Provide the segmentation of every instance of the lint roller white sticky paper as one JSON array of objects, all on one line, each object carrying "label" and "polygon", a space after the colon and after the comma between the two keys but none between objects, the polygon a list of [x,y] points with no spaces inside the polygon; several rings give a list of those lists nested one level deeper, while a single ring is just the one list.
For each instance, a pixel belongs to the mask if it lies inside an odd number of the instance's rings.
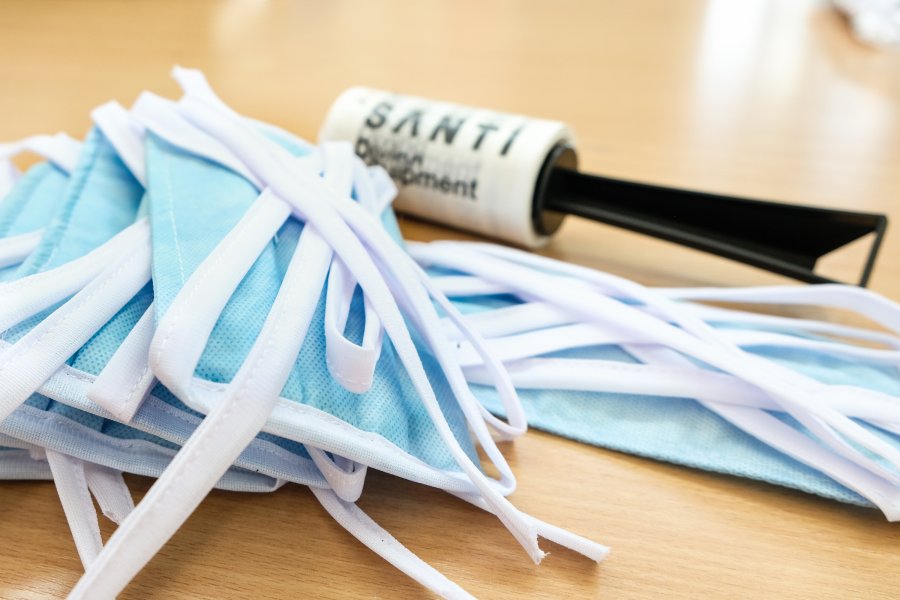
[{"label": "lint roller white sticky paper", "polygon": [[320,141],[349,141],[368,164],[383,165],[400,188],[395,207],[401,212],[527,247],[540,247],[557,230],[566,214],[574,214],[685,245],[809,282],[832,282],[813,271],[818,258],[869,233],[874,238],[858,284],[866,285],[888,221],[884,215],[837,210],[725,196],[630,182],[579,172],[573,132],[565,123],[498,112],[356,86],[342,93],[333,104],[320,131]]},{"label": "lint roller white sticky paper", "polygon": [[401,189],[394,205],[398,210],[459,228],[483,233],[515,244],[533,247],[542,245],[561,223],[561,217],[543,219],[534,202],[536,187],[549,159],[575,167],[572,133],[564,123],[490,111],[359,87],[344,92],[333,105],[320,132],[320,140],[351,140],[356,152],[369,163],[383,165]]}]

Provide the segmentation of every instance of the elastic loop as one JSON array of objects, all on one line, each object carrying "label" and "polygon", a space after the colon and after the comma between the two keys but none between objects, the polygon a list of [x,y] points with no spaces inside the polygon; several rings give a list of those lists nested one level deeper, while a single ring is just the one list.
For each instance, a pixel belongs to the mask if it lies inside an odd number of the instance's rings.
[{"label": "elastic loop", "polygon": [[335,494],[342,500],[346,502],[355,502],[361,496],[368,467],[352,461],[347,461],[346,469],[339,466],[336,460],[332,460],[323,450],[306,445],[305,448]]},{"label": "elastic loop", "polygon": [[155,379],[149,365],[150,347],[155,329],[154,316],[154,307],[152,302],[142,316],[98,375],[89,389],[87,395],[90,400],[107,410],[123,423],[130,423],[138,409],[149,394],[155,383]]},{"label": "elastic loop", "polygon": [[85,476],[84,461],[50,450],[46,450],[46,455],[64,512],[70,528],[81,562],[86,570],[93,563],[102,550],[102,541],[98,521]]},{"label": "elastic loop", "polygon": [[[381,323],[372,310],[365,310],[365,328],[361,345],[351,342],[344,333],[357,284],[339,257],[333,257],[330,269],[325,300],[324,330],[326,342],[326,363],[334,379],[347,390],[356,393],[366,392],[372,386],[375,368],[380,352]],[[354,154],[351,146],[346,143],[327,143],[321,148],[325,169],[323,178],[336,194],[349,197],[354,186]]]},{"label": "elastic loop", "polygon": [[0,269],[21,264],[39,244],[44,234],[43,228],[35,231],[13,236],[10,236],[0,239]]},{"label": "elastic loop", "polygon": [[123,107],[115,101],[111,101],[96,108],[91,113],[91,117],[104,136],[112,145],[120,158],[135,178],[143,187],[147,188],[146,165],[143,141],[144,133],[140,123]]},{"label": "elastic loop", "polygon": [[48,316],[0,355],[0,420],[4,419],[16,408],[24,402],[61,366],[150,281],[150,248],[147,242],[112,264],[68,301]]},{"label": "elastic loop", "polygon": [[76,169],[81,152],[81,143],[61,132],[54,135],[37,135],[28,137],[18,141],[0,144],[0,159],[8,159],[20,153],[29,151],[45,158],[59,168],[67,173],[71,173]]}]

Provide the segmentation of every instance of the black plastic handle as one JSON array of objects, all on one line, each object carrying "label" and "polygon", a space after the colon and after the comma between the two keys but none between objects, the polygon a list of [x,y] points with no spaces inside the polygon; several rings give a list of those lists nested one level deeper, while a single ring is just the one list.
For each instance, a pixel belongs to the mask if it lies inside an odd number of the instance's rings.
[{"label": "black plastic handle", "polygon": [[868,234],[875,234],[858,283],[862,287],[867,286],[887,225],[887,216],[880,214],[829,209],[718,195],[606,178],[556,166],[550,173],[541,199],[536,198],[536,204],[545,210],[576,215],[681,244],[811,283],[830,283],[836,281],[813,272],[817,261],[822,256]]}]

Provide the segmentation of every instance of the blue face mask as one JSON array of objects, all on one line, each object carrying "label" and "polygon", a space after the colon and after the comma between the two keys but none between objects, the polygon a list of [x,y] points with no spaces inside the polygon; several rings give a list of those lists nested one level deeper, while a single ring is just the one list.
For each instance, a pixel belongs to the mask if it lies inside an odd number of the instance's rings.
[{"label": "blue face mask", "polygon": [[[85,344],[20,407],[5,419],[2,428],[14,437],[4,437],[3,464],[12,478],[54,476],[80,554],[87,567],[100,552],[99,530],[88,492],[92,492],[106,514],[118,522],[131,511],[130,497],[121,477],[121,470],[158,477],[174,456],[178,443],[183,443],[200,423],[200,416],[183,405],[160,385],[142,403],[138,414],[131,413],[131,427],[107,418],[110,414],[91,401],[107,370],[115,371],[117,357],[146,320],[152,301],[149,287],[143,287],[91,335]],[[103,218],[104,202],[128,195],[119,183],[131,184],[127,173],[102,134],[94,132],[92,154],[83,158],[76,175],[81,183],[77,195],[63,189],[61,207],[17,274],[23,275],[15,284],[24,297],[17,302],[35,314],[23,318],[14,305],[5,317],[10,324],[17,323],[6,335],[13,349],[38,326],[79,299],[77,295],[60,306],[46,300],[47,285],[58,298],[83,293],[109,270],[108,263],[121,251],[135,251],[120,241],[124,235],[134,235],[135,227],[129,224],[140,212],[139,208],[125,219]],[[253,491],[273,489],[286,479],[324,488],[329,485],[300,445],[268,435],[252,441],[236,460],[237,467],[227,470],[216,484],[226,489]],[[84,237],[72,229],[79,217],[90,213],[92,208],[100,225]],[[91,259],[94,263],[81,269],[84,283],[72,282],[74,263]],[[346,476],[346,489],[361,485],[363,471]],[[35,294],[50,308],[34,310]],[[143,188],[134,188],[134,199],[143,195]],[[62,273],[63,287],[53,284]],[[50,358],[37,352],[32,358]]]},{"label": "blue face mask", "polygon": [[[157,477],[168,465],[179,446],[201,422],[197,414],[172,405],[162,388],[144,403],[144,409],[132,427],[111,419],[109,413],[87,399],[106,367],[132,333],[152,301],[151,287],[145,285],[93,334],[77,351],[18,407],[0,425],[6,447],[2,452],[2,476],[46,478],[52,471],[83,562],[88,565],[99,552],[99,530],[86,485],[93,491],[105,513],[118,522],[130,511],[130,497],[120,475],[122,471]],[[74,264],[99,253],[114,257],[109,241],[134,222],[143,190],[127,171],[105,136],[94,130],[77,162],[72,161],[72,179],[57,166],[39,165],[19,179],[0,210],[7,233],[36,231],[40,234],[29,255],[18,265],[10,263],[6,293],[15,299],[4,318],[7,325],[3,355],[8,361],[31,331],[53,315],[58,303],[23,320],[16,307],[28,306],[27,296],[46,294],[39,281],[72,280]],[[280,485],[280,476],[301,481],[322,481],[311,461],[300,465],[294,457],[260,440],[252,443],[237,464],[249,464],[228,470],[216,484],[225,489],[256,491],[273,490]],[[31,204],[56,208],[51,217],[40,221]],[[53,370],[55,364],[46,359],[42,369]],[[90,269],[84,268],[82,278],[90,279]],[[51,358],[45,354],[35,353],[37,359]],[[16,393],[28,392],[19,386]]]},{"label": "blue face mask", "polygon": [[[767,481],[850,503],[878,506],[891,521],[900,518],[900,434],[900,379],[897,371],[900,337],[813,321],[780,318],[708,307],[688,300],[805,304],[853,309],[893,330],[900,330],[900,307],[865,290],[841,286],[723,290],[650,290],[605,274],[503,248],[481,244],[438,242],[410,248],[420,262],[430,267],[437,283],[488,339],[509,368],[533,426],[584,442],[703,469]],[[484,377],[478,360],[464,344],[460,345],[470,381],[477,383]],[[486,387],[478,392],[490,411],[505,412],[492,390]],[[846,338],[887,345],[886,351],[849,344]]]},{"label": "blue face mask", "polygon": [[[219,475],[261,431],[282,447],[315,462],[329,487],[312,489],[326,508],[365,542],[373,530],[392,543],[372,546],[428,586],[452,585],[392,540],[353,505],[368,466],[446,489],[498,515],[536,559],[541,555],[535,543],[539,533],[599,560],[607,550],[519,513],[502,497],[515,483],[485,424],[503,423],[482,410],[452,360],[428,291],[427,277],[409,260],[388,230],[396,232],[396,221],[385,210],[385,174],[366,169],[347,146],[331,146],[313,154],[305,143],[231,113],[192,73],[180,73],[189,93],[178,107],[146,95],[133,110],[145,128],[149,212],[152,233],[155,327],[148,360],[155,375],[181,402],[207,416],[142,503],[122,525],[74,591],[73,597],[115,594],[193,510]],[[501,481],[490,482],[476,465],[477,457],[468,426],[503,473]],[[515,394],[494,362],[503,397]]]}]

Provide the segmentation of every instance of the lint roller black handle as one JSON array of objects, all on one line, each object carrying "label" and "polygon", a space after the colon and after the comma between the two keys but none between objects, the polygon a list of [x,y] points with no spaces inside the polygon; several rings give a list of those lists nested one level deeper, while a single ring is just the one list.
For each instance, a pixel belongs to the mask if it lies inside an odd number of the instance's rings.
[{"label": "lint roller black handle", "polygon": [[813,271],[820,257],[868,234],[874,235],[858,284],[867,285],[887,224],[886,215],[813,207],[711,194],[620,180],[578,172],[573,134],[564,123],[501,113],[365,88],[350,88],[335,101],[320,132],[320,141],[344,140],[353,143],[357,153],[369,163],[384,166],[398,185],[397,210],[439,223],[469,230],[527,247],[539,247],[557,230],[565,215],[572,214],[670,241],[811,283],[834,282]]}]

